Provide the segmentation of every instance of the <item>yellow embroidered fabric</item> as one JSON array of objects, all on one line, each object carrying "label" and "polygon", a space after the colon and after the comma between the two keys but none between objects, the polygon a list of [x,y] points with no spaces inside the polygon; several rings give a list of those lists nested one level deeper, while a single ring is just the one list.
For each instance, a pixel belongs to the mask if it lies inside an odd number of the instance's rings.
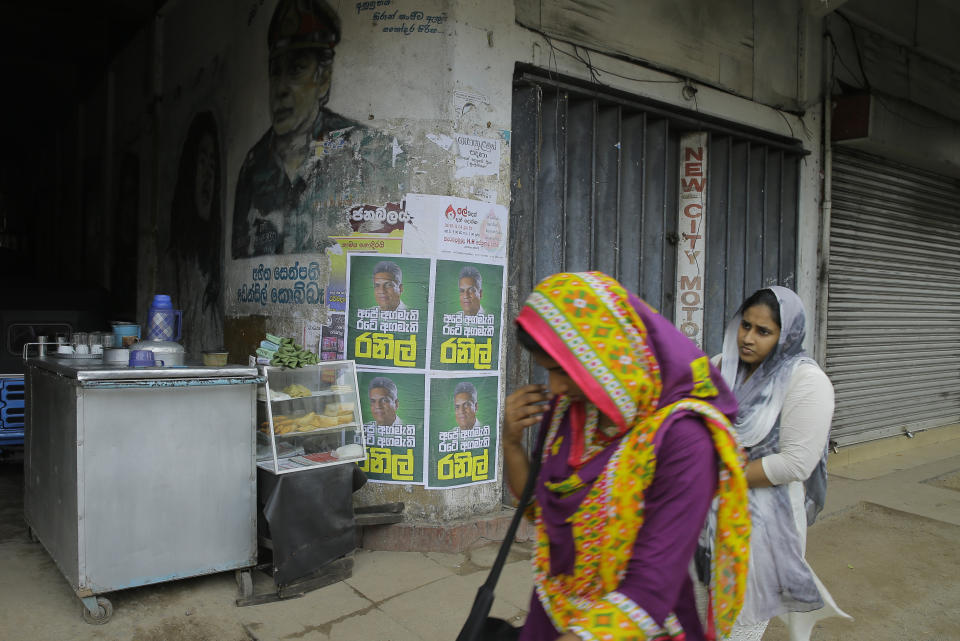
[{"label": "yellow embroidered fabric", "polygon": [[[599,435],[588,420],[583,430],[582,451],[571,463],[575,468],[609,445],[616,449],[570,520],[577,553],[573,573],[550,576],[549,542],[538,504],[533,508],[538,534],[534,563],[536,589],[544,608],[558,630],[582,630],[582,637],[616,641],[684,638],[671,614],[672,624],[661,627],[615,592],[626,572],[636,539],[644,520],[644,494],[653,479],[656,465],[653,444],[657,431],[672,413],[685,410],[701,414],[719,455],[718,520],[713,570],[714,582],[712,610],[718,634],[727,635],[741,607],[746,580],[750,526],[743,456],[726,416],[703,399],[717,395],[706,356],[690,362],[694,385],[691,397],[656,410],[662,388],[660,367],[647,341],[648,331],[624,288],[613,279],[599,272],[557,274],[543,281],[530,296],[517,320],[578,384],[591,400],[588,410],[597,407],[618,424],[620,440],[616,445]],[[553,439],[570,402],[558,401],[547,437],[544,455],[558,445]],[[582,488],[584,484],[576,473],[551,489],[564,494]]]}]

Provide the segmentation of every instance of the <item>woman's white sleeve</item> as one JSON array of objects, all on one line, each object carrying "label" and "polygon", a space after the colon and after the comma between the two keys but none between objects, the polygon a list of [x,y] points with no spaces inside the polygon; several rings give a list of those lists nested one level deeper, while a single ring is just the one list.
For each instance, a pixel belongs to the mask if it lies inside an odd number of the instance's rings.
[{"label": "woman's white sleeve", "polygon": [[799,366],[791,378],[781,413],[780,430],[780,453],[761,458],[764,473],[773,485],[779,485],[794,481],[805,481],[821,459],[828,439],[834,407],[834,392],[832,384],[824,372],[811,363]]}]

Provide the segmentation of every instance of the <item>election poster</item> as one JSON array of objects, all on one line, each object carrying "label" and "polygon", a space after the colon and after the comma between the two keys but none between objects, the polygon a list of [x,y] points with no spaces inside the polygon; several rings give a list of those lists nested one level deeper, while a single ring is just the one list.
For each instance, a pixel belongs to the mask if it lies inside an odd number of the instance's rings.
[{"label": "election poster", "polygon": [[380,370],[376,371],[360,371],[357,375],[367,453],[367,459],[358,464],[370,481],[386,483],[424,484],[424,414],[426,395],[424,374]]},{"label": "election poster", "polygon": [[438,260],[433,297],[434,306],[431,368],[442,370],[498,371],[501,320],[502,314],[503,266],[472,261],[467,262]]},{"label": "election poster", "polygon": [[496,480],[498,441],[497,419],[499,414],[498,376],[464,376],[451,378],[431,377],[430,385],[429,440],[427,452],[427,488],[451,488]]},{"label": "election poster", "polygon": [[347,351],[347,358],[355,360],[358,366],[424,369],[427,365],[427,345],[429,330],[429,298],[431,275],[431,259],[388,255],[370,255],[348,254],[348,289],[349,325]]}]

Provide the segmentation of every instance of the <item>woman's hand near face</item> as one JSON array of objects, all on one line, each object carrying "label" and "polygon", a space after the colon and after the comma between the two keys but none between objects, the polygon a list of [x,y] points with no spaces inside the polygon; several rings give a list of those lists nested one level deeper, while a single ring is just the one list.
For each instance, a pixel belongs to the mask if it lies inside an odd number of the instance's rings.
[{"label": "woman's hand near face", "polygon": [[507,397],[505,406],[502,438],[504,457],[504,464],[510,489],[517,498],[522,495],[529,471],[529,462],[523,448],[523,434],[527,428],[540,422],[546,407],[544,403],[550,398],[544,385],[531,384],[519,388]]},{"label": "woman's hand near face", "polygon": [[544,385],[534,384],[529,384],[518,389],[507,397],[504,415],[505,419],[503,433],[504,445],[522,445],[523,433],[527,428],[540,422],[546,406],[544,402],[550,399]]}]

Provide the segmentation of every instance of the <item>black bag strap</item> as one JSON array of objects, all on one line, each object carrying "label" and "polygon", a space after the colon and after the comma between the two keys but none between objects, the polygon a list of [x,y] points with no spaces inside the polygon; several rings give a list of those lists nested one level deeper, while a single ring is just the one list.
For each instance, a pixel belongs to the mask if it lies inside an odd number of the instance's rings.
[{"label": "black bag strap", "polygon": [[[526,483],[510,525],[486,580],[479,588],[467,620],[455,641],[483,641],[490,636],[487,626],[489,613],[492,606],[495,585],[499,578],[526,507],[532,496],[539,473],[547,429],[543,429],[541,422],[541,431],[537,437],[537,446],[530,465]],[[500,635],[504,638],[515,638],[519,630],[502,621],[496,621],[511,631],[511,635]]]},{"label": "black bag strap", "polygon": [[531,499],[539,472],[547,429],[542,428],[537,437],[537,445],[530,464],[527,480],[510,525],[500,548],[496,559],[485,582],[482,587],[488,587],[491,591],[497,582],[504,566],[511,546],[527,506]]}]

